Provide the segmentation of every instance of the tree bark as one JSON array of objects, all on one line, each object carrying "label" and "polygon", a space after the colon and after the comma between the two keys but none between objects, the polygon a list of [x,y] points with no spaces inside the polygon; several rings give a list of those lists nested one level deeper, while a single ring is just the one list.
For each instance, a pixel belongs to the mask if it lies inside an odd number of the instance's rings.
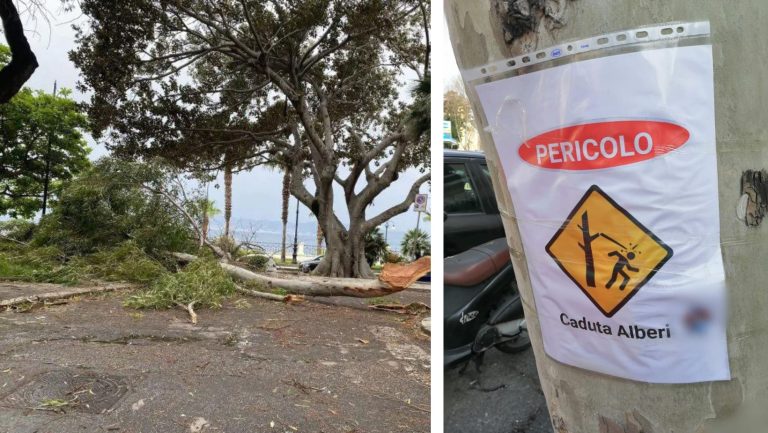
[{"label": "tree bark", "polygon": [[[430,271],[430,257],[424,257],[418,261],[407,265],[393,264],[387,264],[378,279],[330,278],[312,277],[282,278],[269,276],[252,272],[243,268],[227,263],[221,262],[220,266],[233,278],[237,280],[255,282],[262,285],[266,288],[280,288],[297,295],[324,297],[335,296],[341,296],[365,298],[385,296],[406,289],[422,276]],[[179,261],[187,263],[196,260],[196,256],[183,253],[172,253]]]},{"label": "tree bark", "polygon": [[227,160],[224,170],[225,203],[224,215],[225,221],[224,235],[227,239],[230,235],[230,224],[232,212],[232,192],[233,170],[232,162]]},{"label": "tree bark", "polygon": [[[373,278],[374,274],[365,258],[365,234],[373,228],[406,211],[412,203],[422,184],[430,179],[430,174],[425,174],[414,183],[403,201],[370,219],[366,218],[366,209],[373,198],[389,186],[394,179],[395,173],[386,179],[369,179],[369,185],[356,195],[351,189],[344,193],[350,221],[346,227],[339,219],[334,209],[334,195],[333,184],[335,180],[336,166],[326,164],[322,170],[316,169],[314,176],[316,190],[314,194],[309,193],[301,182],[291,182],[291,193],[312,210],[325,237],[326,251],[324,258],[314,271],[313,275],[334,277]],[[296,165],[292,174],[293,178],[301,178],[301,166]]]},{"label": "tree bark", "polygon": [[366,259],[364,238],[365,232],[362,231],[365,215],[356,215],[350,214],[350,222],[348,228],[338,221],[333,211],[333,203],[332,192],[327,193],[330,197],[322,202],[324,206],[316,216],[325,236],[327,249],[323,259],[312,274],[338,278],[342,277],[363,278],[373,278],[374,274]]},{"label": "tree bark", "polygon": [[7,103],[22,88],[24,84],[32,75],[38,66],[37,60],[26,38],[18,12],[12,0],[0,0],[0,19],[2,19],[4,33],[12,54],[11,61],[0,70],[0,104]]},{"label": "tree bark", "polygon": [[[768,228],[751,227],[734,217],[734,208],[740,198],[739,183],[741,174],[748,170],[768,167],[768,139],[765,132],[765,101],[768,97],[763,71],[768,67],[765,39],[768,35],[764,20],[768,6],[763,0],[749,0],[725,3],[713,0],[683,0],[672,2],[645,0],[585,1],[525,0],[514,2],[495,0],[466,1],[445,0],[445,15],[459,69],[470,69],[572,40],[658,23],[710,20],[712,26],[717,123],[717,146],[721,241],[729,292],[728,344],[732,381],[669,385],[645,384],[599,374],[558,363],[545,354],[524,251],[510,193],[496,171],[498,158],[479,117],[475,116],[483,147],[493,173],[494,188],[503,217],[542,388],[556,433],[655,433],[670,432],[687,433],[765,431],[761,426],[732,427],[734,423],[748,423],[750,409],[762,410],[768,404],[768,396],[762,387],[768,372],[766,334],[768,317],[765,313],[765,282],[768,278]],[[513,26],[506,12],[512,4],[530,6],[535,3],[547,12],[543,16]],[[472,94],[472,107],[480,107],[479,100]],[[745,59],[749,59],[750,68],[744,69]]]},{"label": "tree bark", "polygon": [[324,238],[324,234],[322,228],[318,222],[317,226],[316,239],[316,254],[318,255],[322,254],[323,249],[322,246]]},{"label": "tree bark", "polygon": [[206,207],[203,211],[203,218],[201,226],[200,241],[200,245],[201,247],[207,243],[208,239],[209,221],[208,210]]},{"label": "tree bark", "polygon": [[281,262],[286,263],[286,250],[287,232],[287,228],[289,213],[289,205],[291,181],[291,175],[290,171],[286,170],[283,177],[282,190],[282,211],[281,215],[282,227]]}]

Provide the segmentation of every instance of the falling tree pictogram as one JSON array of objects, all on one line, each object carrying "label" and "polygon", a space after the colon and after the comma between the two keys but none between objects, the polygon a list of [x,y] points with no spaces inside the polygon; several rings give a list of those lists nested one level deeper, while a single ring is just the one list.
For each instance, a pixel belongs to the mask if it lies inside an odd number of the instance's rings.
[{"label": "falling tree pictogram", "polygon": [[595,272],[594,259],[591,245],[594,240],[600,236],[600,232],[593,235],[589,233],[589,223],[587,210],[582,213],[582,224],[577,226],[581,229],[583,237],[583,244],[579,242],[579,245],[585,253],[586,275],[586,281],[588,286],[595,287]]}]

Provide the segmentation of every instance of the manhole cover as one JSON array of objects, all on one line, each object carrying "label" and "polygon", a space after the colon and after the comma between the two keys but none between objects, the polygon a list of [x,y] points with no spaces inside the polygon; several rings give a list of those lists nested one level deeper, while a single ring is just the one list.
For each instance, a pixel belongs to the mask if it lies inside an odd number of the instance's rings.
[{"label": "manhole cover", "polygon": [[6,405],[19,408],[51,410],[58,411],[75,411],[96,414],[112,409],[127,391],[127,386],[122,378],[115,376],[67,371],[54,371],[41,374],[4,399]]}]

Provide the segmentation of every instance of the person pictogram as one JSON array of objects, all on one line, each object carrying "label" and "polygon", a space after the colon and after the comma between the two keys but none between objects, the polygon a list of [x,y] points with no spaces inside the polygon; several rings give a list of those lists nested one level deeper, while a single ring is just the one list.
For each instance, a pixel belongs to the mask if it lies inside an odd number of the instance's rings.
[{"label": "person pictogram", "polygon": [[593,184],[569,213],[564,222],[545,247],[546,251],[565,274],[606,317],[612,317],[646,284],[673,255],[672,249],[626,210],[597,186]]},{"label": "person pictogram", "polygon": [[613,269],[611,278],[606,284],[606,289],[610,289],[616,281],[619,274],[624,278],[619,288],[623,291],[625,289],[631,278],[625,271],[626,270],[633,272],[639,272],[640,269],[633,267],[629,262],[635,258],[635,253],[631,251],[625,256],[618,251],[613,251],[608,254],[609,257],[616,257],[617,261]]}]

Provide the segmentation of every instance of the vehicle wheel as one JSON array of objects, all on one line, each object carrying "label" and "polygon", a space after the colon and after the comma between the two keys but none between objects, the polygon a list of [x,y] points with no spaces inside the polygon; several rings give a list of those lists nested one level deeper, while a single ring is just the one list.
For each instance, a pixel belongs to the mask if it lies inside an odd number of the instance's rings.
[{"label": "vehicle wheel", "polygon": [[510,354],[522,352],[530,347],[530,339],[527,330],[523,330],[517,338],[495,345],[496,348],[502,352]]}]

